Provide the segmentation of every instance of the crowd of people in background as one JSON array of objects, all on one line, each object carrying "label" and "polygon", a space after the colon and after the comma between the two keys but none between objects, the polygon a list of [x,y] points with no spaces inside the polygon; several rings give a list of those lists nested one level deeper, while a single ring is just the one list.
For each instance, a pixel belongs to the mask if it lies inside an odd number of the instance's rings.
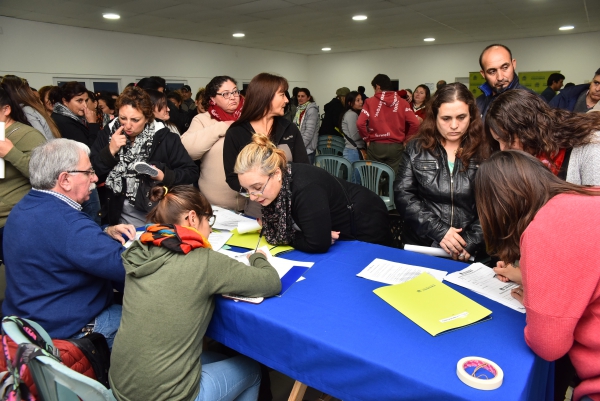
[{"label": "crowd of people in background", "polygon": [[[6,74],[0,82],[0,120],[7,130],[0,151],[6,167],[0,185],[0,258],[7,269],[3,313],[36,320],[55,338],[78,338],[91,331],[103,334],[115,354],[109,377],[116,399],[221,399],[223,387],[203,379],[211,375],[234,380],[231,399],[256,399],[261,385],[260,366],[246,357],[202,353],[202,339],[212,315],[214,294],[229,292],[250,296],[271,296],[279,291],[278,275],[262,253],[250,257],[251,269],[212,250],[208,240],[214,220],[213,205],[258,218],[267,241],[314,253],[326,252],[339,240],[358,240],[391,246],[389,210],[379,195],[360,184],[360,176],[353,171],[345,181],[314,165],[320,137],[340,137],[346,145],[340,155],[349,161],[370,160],[390,167],[395,209],[403,221],[402,243],[442,248],[452,259],[486,261],[501,280],[520,284],[512,293],[527,309],[526,341],[536,353],[547,359],[558,359],[568,353],[581,383],[575,390],[575,399],[589,400],[600,395],[600,345],[596,336],[600,311],[600,272],[596,242],[600,225],[600,199],[596,187],[600,185],[600,69],[590,68],[590,83],[563,86],[565,75],[552,73],[541,96],[520,84],[515,59],[507,46],[496,44],[484,48],[478,59],[485,82],[478,97],[462,83],[418,84],[414,89],[396,90],[389,76],[378,72],[371,81],[373,96],[366,96],[364,87],[339,87],[321,111],[309,88],[289,88],[285,77],[269,73],[256,74],[243,93],[234,77],[217,75],[195,93],[188,84],[168,92],[165,79],[154,75],[128,85],[121,93],[93,93],[78,81],[34,89],[21,77]],[[150,362],[158,348],[173,367],[166,377]],[[121,245],[135,236],[136,227],[146,229],[140,240],[126,250]],[[144,330],[162,334],[159,343],[147,339]],[[115,302],[113,289],[124,294],[122,306]],[[183,361],[176,352],[184,347],[189,359]],[[560,333],[560,341],[548,341],[549,334]],[[562,300],[573,298],[573,308]],[[570,261],[577,254],[577,266]]]}]

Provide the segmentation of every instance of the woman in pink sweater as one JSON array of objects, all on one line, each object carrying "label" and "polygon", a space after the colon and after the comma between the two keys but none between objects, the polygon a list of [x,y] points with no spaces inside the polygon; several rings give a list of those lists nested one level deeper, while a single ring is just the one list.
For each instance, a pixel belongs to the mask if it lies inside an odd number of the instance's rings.
[{"label": "woman in pink sweater", "polygon": [[525,333],[525,340],[535,353],[546,360],[553,361],[568,353],[582,383],[575,390],[573,400],[600,400],[600,307],[600,248],[597,244],[600,234],[600,191],[565,182],[555,176],[541,161],[521,151],[506,151],[497,153],[480,165],[475,184],[476,203],[488,251],[496,255],[507,264],[519,259],[522,273],[522,286],[512,292],[513,297],[523,303],[527,311]]}]

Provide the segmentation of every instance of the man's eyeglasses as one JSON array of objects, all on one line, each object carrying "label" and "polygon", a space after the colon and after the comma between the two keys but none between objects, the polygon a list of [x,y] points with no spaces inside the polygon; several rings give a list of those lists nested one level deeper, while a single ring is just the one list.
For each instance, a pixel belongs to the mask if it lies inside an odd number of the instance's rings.
[{"label": "man's eyeglasses", "polygon": [[270,174],[267,180],[264,185],[260,191],[254,191],[250,192],[245,189],[246,188],[241,187],[239,192],[242,196],[246,197],[255,196],[262,196],[267,186],[269,181],[273,174]]},{"label": "man's eyeglasses", "polygon": [[92,167],[92,169],[86,170],[71,170],[66,172],[72,174],[79,173],[85,174],[91,176],[95,175],[95,171]]},{"label": "man's eyeglasses", "polygon": [[216,93],[216,95],[220,95],[221,96],[225,99],[228,100],[232,98],[230,97],[238,97],[240,96],[240,92],[239,90],[235,90],[230,92]]}]

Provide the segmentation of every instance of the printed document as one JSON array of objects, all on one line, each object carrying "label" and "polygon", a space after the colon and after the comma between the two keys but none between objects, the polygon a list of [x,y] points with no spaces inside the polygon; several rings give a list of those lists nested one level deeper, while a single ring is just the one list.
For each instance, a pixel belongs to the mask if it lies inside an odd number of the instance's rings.
[{"label": "printed document", "polygon": [[511,289],[518,287],[518,284],[511,282],[503,282],[497,279],[492,268],[480,263],[475,263],[460,271],[452,273],[446,276],[445,280],[449,282],[469,289],[477,293],[522,313],[525,313],[525,307],[518,301],[511,296]]},{"label": "printed document", "polygon": [[225,230],[230,231],[237,228],[240,223],[244,224],[248,224],[253,223],[256,225],[258,225],[255,219],[248,218],[237,214],[229,210],[216,206],[212,206],[213,214],[216,219],[213,228],[221,230]]},{"label": "printed document", "polygon": [[423,273],[428,273],[439,281],[443,280],[447,273],[447,272],[434,269],[400,263],[385,260],[377,258],[371,262],[371,263],[356,276],[388,284],[398,284],[403,283],[418,276]]}]

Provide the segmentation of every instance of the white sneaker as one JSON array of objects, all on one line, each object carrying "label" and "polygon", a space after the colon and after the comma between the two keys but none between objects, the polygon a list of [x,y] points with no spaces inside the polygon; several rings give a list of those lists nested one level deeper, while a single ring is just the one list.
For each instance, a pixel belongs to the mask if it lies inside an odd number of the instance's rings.
[{"label": "white sneaker", "polygon": [[147,163],[143,162],[138,162],[134,163],[133,167],[135,171],[141,174],[146,174],[152,177],[154,177],[158,175],[158,170]]}]

